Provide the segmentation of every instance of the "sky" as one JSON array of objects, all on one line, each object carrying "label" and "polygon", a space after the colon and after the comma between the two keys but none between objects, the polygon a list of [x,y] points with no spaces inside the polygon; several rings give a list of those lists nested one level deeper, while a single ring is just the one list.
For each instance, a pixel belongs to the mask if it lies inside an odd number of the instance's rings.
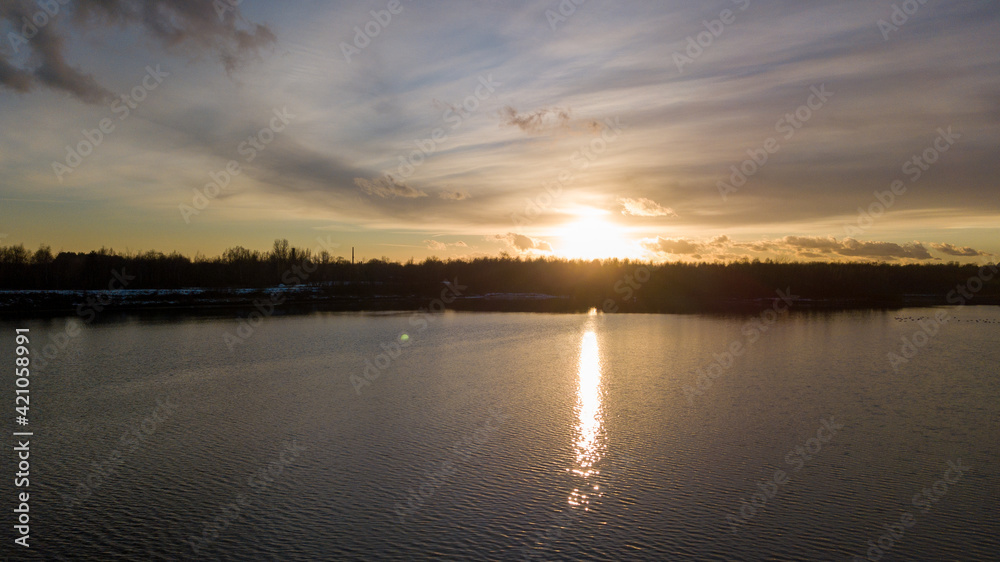
[{"label": "sky", "polygon": [[788,0],[644,1],[383,0],[346,2],[235,0],[0,0],[0,244],[50,245],[54,251],[146,250],[215,256],[233,245],[267,251],[275,238],[349,257],[401,260],[508,255],[698,261],[749,259],[984,263],[1000,256],[1000,127],[1000,4],[990,0],[859,0],[811,3]]}]

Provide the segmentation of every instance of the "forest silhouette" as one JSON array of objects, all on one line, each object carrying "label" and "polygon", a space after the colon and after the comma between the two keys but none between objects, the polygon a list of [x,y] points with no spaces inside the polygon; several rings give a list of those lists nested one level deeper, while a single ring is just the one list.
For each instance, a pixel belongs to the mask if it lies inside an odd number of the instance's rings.
[{"label": "forest silhouette", "polygon": [[[595,307],[610,311],[670,312],[728,309],[759,300],[776,298],[776,291],[790,291],[806,306],[848,307],[859,306],[891,307],[918,304],[1000,304],[1000,276],[995,265],[982,266],[955,262],[930,264],[894,264],[871,262],[798,262],[742,260],[725,263],[674,262],[656,265],[637,261],[614,259],[585,261],[550,258],[521,259],[507,255],[443,261],[433,257],[420,262],[397,263],[384,258],[355,263],[344,257],[291,246],[287,240],[276,240],[270,252],[235,246],[212,258],[155,252],[118,252],[105,248],[87,253],[61,252],[55,256],[46,245],[33,252],[21,245],[0,247],[0,290],[34,292],[32,299],[7,299],[7,309],[25,309],[43,302],[57,308],[71,305],[70,298],[40,297],[35,291],[107,291],[111,289],[181,290],[195,288],[214,295],[243,288],[242,295],[252,295],[273,287],[310,288],[293,299],[341,303],[333,308],[415,308],[440,294],[444,280],[464,287],[453,309],[575,310]],[[198,306],[198,297],[189,297],[186,304]],[[505,301],[490,307],[485,301]]]}]

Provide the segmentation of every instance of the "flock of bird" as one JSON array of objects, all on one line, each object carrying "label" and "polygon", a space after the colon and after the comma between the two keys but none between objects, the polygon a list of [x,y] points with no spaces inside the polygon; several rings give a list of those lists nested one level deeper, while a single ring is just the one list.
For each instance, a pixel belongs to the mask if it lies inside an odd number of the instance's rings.
[{"label": "flock of bird", "polygon": [[[995,324],[1000,324],[1000,319],[964,319],[953,316],[946,322],[953,323],[972,323]],[[893,319],[899,322],[915,322],[923,320],[936,320],[935,318],[926,316],[897,316]]]}]

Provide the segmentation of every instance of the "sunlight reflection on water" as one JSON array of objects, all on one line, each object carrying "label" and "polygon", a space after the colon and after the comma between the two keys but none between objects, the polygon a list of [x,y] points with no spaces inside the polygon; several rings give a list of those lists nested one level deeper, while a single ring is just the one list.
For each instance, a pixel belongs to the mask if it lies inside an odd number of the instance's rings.
[{"label": "sunlight reflection on water", "polygon": [[592,315],[587,330],[582,337],[579,364],[577,403],[578,419],[575,444],[575,462],[572,472],[584,479],[584,483],[573,490],[568,499],[570,505],[588,510],[590,498],[599,495],[599,487],[596,483],[591,484],[599,475],[599,471],[596,467],[604,452],[604,436],[601,382],[601,368],[599,348],[596,333],[593,329],[593,317]]}]

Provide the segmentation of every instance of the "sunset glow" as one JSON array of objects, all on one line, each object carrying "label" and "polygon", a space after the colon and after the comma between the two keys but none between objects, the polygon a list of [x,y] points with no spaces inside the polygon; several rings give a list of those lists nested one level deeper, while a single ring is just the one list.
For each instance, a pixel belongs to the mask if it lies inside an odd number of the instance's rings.
[{"label": "sunset glow", "polygon": [[574,221],[561,228],[557,243],[554,248],[557,256],[574,259],[635,258],[641,257],[642,252],[635,241],[629,239],[624,229],[599,217],[589,217]]}]

